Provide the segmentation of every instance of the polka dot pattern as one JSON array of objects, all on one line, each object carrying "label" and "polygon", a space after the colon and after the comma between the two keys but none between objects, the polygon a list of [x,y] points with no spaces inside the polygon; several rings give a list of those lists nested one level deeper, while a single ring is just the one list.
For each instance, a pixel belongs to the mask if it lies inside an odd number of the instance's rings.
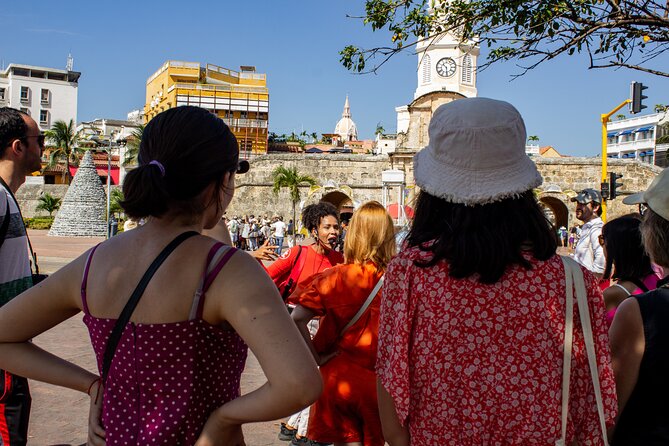
[{"label": "polka dot pattern", "polygon": [[[124,330],[111,366],[104,394],[102,419],[106,432],[107,446],[132,444],[153,445],[194,444],[211,412],[226,402],[240,396],[240,381],[247,355],[247,346],[235,331],[213,326],[199,317],[187,321],[159,324],[128,323]],[[88,328],[100,372],[107,341],[117,320],[96,318],[85,310],[84,322]]]}]

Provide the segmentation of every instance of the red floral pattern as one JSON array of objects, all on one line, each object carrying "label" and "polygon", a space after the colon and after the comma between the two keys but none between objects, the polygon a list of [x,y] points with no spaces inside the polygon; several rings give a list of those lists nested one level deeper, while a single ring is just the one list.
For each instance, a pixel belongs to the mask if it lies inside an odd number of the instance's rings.
[{"label": "red floral pattern", "polygon": [[[428,259],[430,254],[413,247],[398,255],[391,263],[386,274],[381,311],[377,373],[383,385],[393,398],[399,419],[409,425],[412,445],[456,444],[461,445],[553,445],[560,438],[561,392],[565,314],[564,267],[558,255],[544,262],[528,257],[534,267],[530,271],[518,266],[511,267],[496,284],[481,284],[473,278],[458,280],[449,277],[446,261],[426,270],[415,266],[414,259]],[[567,445],[575,438],[584,446],[602,444],[594,394],[576,304],[574,310],[574,336]],[[594,276],[584,272],[588,296],[607,426],[613,425],[617,408],[614,377],[611,367],[603,301]]]}]

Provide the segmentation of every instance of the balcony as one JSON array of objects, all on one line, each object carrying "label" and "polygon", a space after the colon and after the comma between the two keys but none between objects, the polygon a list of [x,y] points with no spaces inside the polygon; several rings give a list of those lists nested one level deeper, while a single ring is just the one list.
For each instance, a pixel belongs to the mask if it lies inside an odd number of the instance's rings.
[{"label": "balcony", "polygon": [[607,151],[609,154],[614,153],[653,149],[655,144],[654,138],[647,138],[641,140],[621,142],[617,143],[612,143],[608,144]]}]

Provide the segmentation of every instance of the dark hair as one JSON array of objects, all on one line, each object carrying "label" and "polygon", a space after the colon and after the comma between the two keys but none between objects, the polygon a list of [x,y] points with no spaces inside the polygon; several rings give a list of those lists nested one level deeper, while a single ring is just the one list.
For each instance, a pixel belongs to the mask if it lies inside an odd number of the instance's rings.
[{"label": "dark hair", "polygon": [[335,206],[328,202],[322,201],[316,204],[312,204],[305,207],[302,213],[302,218],[303,226],[309,231],[317,230],[323,217],[331,216],[335,217],[339,222],[339,217],[338,212]]},{"label": "dark hair", "polygon": [[606,248],[606,264],[603,278],[607,279],[628,280],[642,279],[653,272],[650,259],[644,249],[640,230],[641,220],[632,216],[623,216],[610,221],[603,226],[601,234]]},{"label": "dark hair", "polygon": [[16,109],[8,107],[2,107],[0,110],[0,158],[4,157],[6,148],[13,140],[25,137],[28,129],[28,127],[24,119],[24,116],[29,116],[25,113]]},{"label": "dark hair", "polygon": [[416,266],[425,268],[433,266],[443,259],[449,263],[449,276],[456,278],[465,278],[478,273],[480,283],[495,283],[501,278],[509,265],[517,264],[527,269],[531,269],[531,263],[523,257],[523,251],[530,249],[533,256],[539,260],[546,260],[555,255],[557,247],[556,232],[539,206],[531,190],[514,197],[488,204],[471,206],[452,203],[421,190],[417,200],[414,220],[407,238],[408,247],[418,247],[423,251],[433,252],[433,256],[428,262],[415,261]]},{"label": "dark hair", "polygon": [[595,212],[598,217],[602,217],[600,216],[604,213],[603,212],[602,204],[598,202],[594,201],[591,202],[594,208],[595,205],[599,206]]},{"label": "dark hair", "polygon": [[[180,106],[160,113],[149,122],[144,129],[138,157],[139,166],[127,174],[123,187],[125,199],[122,203],[125,213],[134,218],[153,216],[159,217],[168,212],[195,216],[200,215],[209,204],[195,198],[213,181],[218,191],[226,172],[236,172],[239,153],[236,139],[226,124],[213,114],[202,108],[191,106]],[[150,163],[155,160],[164,167],[164,176],[159,166]]]}]

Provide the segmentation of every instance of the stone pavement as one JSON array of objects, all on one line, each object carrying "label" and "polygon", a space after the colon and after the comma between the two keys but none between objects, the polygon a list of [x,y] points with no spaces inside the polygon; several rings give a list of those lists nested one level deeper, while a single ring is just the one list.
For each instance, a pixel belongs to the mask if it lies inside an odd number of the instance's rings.
[{"label": "stone pavement", "polygon": [[[57,446],[85,444],[87,435],[88,397],[81,393],[47,384],[31,381],[33,403],[28,444]],[[88,333],[79,314],[34,339],[35,344],[65,359],[92,371],[96,371],[95,361]],[[47,237],[46,231],[29,230],[30,239],[37,254],[41,272],[52,273],[104,239],[98,238]],[[279,421],[245,425],[244,430],[247,446],[289,445],[277,439]],[[264,381],[264,375],[254,356],[249,351],[249,357],[242,379],[242,393],[246,393],[260,386]]]}]

